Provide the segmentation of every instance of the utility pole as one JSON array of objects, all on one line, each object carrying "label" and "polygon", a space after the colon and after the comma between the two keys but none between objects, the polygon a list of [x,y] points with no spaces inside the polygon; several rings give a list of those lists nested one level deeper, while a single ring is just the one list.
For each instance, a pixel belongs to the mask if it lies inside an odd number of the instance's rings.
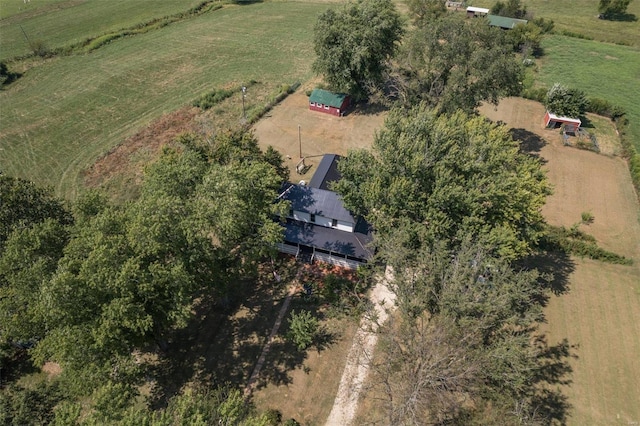
[{"label": "utility pole", "polygon": [[299,156],[302,160],[303,157],[302,155],[301,140],[301,127],[302,126],[298,125],[299,144]]},{"label": "utility pole", "polygon": [[246,121],[246,114],[245,105],[246,87],[244,86],[242,86],[242,102],[243,116],[243,120]]}]

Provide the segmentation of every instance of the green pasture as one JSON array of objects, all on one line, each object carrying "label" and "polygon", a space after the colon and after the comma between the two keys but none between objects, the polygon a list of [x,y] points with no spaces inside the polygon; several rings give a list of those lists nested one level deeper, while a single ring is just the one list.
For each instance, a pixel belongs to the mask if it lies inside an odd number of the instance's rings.
[{"label": "green pasture", "polygon": [[0,0],[0,60],[30,53],[29,42],[43,42],[49,48],[64,47],[84,40],[89,37],[132,26],[152,19],[185,11],[198,4],[202,0],[31,0],[26,4],[21,0]]},{"label": "green pasture", "polygon": [[544,39],[543,46],[545,54],[542,58],[538,78],[543,84],[549,87],[556,82],[583,90],[590,97],[598,97],[609,101],[626,109],[630,123],[630,136],[636,148],[640,151],[640,76],[640,49],[631,47],[608,44],[562,36],[551,36]]},{"label": "green pasture", "polygon": [[[556,32],[566,31],[583,35],[599,41],[629,45],[640,47],[640,1],[632,1],[627,10],[630,20],[634,16],[639,20],[617,21],[610,21],[598,19],[598,0],[566,0],[562,1],[550,0],[522,0],[522,4],[526,5],[528,11],[532,12],[534,16],[554,20]],[[490,8],[498,0],[471,0],[466,3],[473,6]]]},{"label": "green pasture", "polygon": [[1,118],[0,123],[0,171],[52,186],[60,196],[74,197],[80,186],[81,175],[96,159],[142,127],[165,113],[173,111],[213,88],[255,80],[263,82],[291,83],[311,77],[310,66],[313,56],[311,29],[317,15],[328,6],[318,3],[279,2],[227,7],[141,35],[118,40],[89,54],[57,58],[31,68],[24,76],[0,93]]}]

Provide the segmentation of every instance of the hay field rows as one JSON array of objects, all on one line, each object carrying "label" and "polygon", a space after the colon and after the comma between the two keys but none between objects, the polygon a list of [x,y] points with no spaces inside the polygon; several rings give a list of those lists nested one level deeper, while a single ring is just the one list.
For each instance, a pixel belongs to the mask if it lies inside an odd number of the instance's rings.
[{"label": "hay field rows", "polygon": [[89,37],[128,27],[156,18],[184,11],[200,3],[201,0],[147,0],[143,1],[115,0],[104,1],[98,0],[31,0],[27,3],[17,0],[0,0],[0,60],[5,60],[20,55],[30,53],[29,42],[44,41],[49,48],[56,48],[79,42]]},{"label": "hay field rows", "polygon": [[216,87],[255,80],[289,84],[310,78],[310,59],[313,55],[310,26],[320,12],[329,6],[324,4],[287,2],[253,4],[249,6],[230,6],[138,36],[118,40],[90,54],[53,59],[31,69],[7,90],[0,92],[3,118],[0,123],[0,169],[9,174],[33,180],[39,184],[54,186],[58,194],[72,198],[78,191],[81,173],[101,155],[153,120],[186,104],[201,94]]}]

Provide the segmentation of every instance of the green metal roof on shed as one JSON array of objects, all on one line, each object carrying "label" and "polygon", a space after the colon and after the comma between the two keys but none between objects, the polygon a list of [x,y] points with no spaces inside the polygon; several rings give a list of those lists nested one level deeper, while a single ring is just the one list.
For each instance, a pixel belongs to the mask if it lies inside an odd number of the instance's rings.
[{"label": "green metal roof on shed", "polygon": [[516,25],[521,24],[525,24],[529,21],[526,20],[507,17],[500,16],[496,15],[487,15],[487,19],[489,20],[489,25],[496,26],[507,29],[513,29]]},{"label": "green metal roof on shed", "polygon": [[309,98],[309,101],[318,104],[327,105],[336,108],[340,108],[348,95],[344,94],[338,94],[328,91],[321,89],[314,89]]}]

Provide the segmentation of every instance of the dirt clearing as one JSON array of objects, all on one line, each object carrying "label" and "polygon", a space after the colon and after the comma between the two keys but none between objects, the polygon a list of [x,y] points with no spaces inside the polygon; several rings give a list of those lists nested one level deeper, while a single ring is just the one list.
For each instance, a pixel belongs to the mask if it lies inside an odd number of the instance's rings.
[{"label": "dirt clearing", "polygon": [[[296,182],[300,180],[310,180],[323,154],[335,154],[346,155],[348,150],[358,148],[366,148],[371,146],[375,134],[383,125],[386,112],[373,106],[368,108],[353,110],[343,117],[337,117],[322,113],[309,110],[308,100],[304,86],[288,97],[255,125],[254,129],[263,150],[269,145],[281,152],[291,172],[290,179]],[[296,174],[295,167],[300,160],[300,144],[302,148],[302,156],[307,158],[305,164],[312,165],[304,175]]]},{"label": "dirt clearing", "polygon": [[566,337],[570,343],[577,346],[576,354],[578,358],[570,361],[573,368],[572,383],[563,389],[572,406],[568,424],[585,425],[628,425],[640,422],[640,320],[640,226],[638,219],[640,211],[627,166],[623,159],[563,146],[558,132],[544,129],[541,119],[545,108],[536,102],[510,97],[497,106],[482,106],[481,113],[495,121],[501,120],[514,129],[514,133],[525,138],[527,150],[543,158],[554,192],[542,211],[550,224],[570,226],[580,221],[582,212],[590,212],[594,217],[594,223],[580,228],[598,239],[599,246],[634,259],[633,266],[614,265],[588,260],[575,260],[568,278],[568,293],[552,298],[546,310],[548,323],[543,326],[552,345]]}]

